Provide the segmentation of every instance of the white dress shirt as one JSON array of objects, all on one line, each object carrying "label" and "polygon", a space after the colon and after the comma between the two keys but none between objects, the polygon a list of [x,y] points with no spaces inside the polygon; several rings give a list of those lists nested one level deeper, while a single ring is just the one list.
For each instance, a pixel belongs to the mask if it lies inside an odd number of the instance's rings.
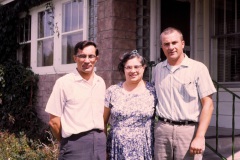
[{"label": "white dress shirt", "polygon": [[45,111],[53,115],[57,116],[61,118],[62,132],[62,137],[65,138],[71,136],[72,134],[76,134],[94,129],[98,129],[103,130],[104,128],[103,114],[104,110],[104,101],[106,86],[104,80],[100,77],[94,73],[93,85],[91,85],[85,80],[81,77],[77,70],[64,76],[58,79],[55,84],[53,90],[46,106]]}]

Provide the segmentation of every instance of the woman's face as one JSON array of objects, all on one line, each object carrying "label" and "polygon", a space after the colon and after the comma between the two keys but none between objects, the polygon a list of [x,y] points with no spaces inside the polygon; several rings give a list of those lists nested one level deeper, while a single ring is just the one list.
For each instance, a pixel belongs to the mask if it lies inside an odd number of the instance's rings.
[{"label": "woman's face", "polygon": [[145,70],[145,66],[142,66],[142,65],[139,58],[135,57],[136,58],[130,59],[128,60],[125,65],[124,68],[125,77],[127,82],[130,82],[137,83],[142,80],[144,71]]}]

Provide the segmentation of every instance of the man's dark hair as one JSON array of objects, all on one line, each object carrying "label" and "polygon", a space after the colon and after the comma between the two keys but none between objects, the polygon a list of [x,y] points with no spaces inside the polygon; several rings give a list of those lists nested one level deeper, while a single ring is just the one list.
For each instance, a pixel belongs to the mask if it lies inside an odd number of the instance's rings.
[{"label": "man's dark hair", "polygon": [[91,46],[94,46],[96,49],[96,53],[95,51],[97,57],[99,54],[99,50],[98,52],[97,46],[94,42],[85,40],[83,41],[81,41],[76,44],[74,48],[74,55],[77,55],[78,51],[79,50],[83,50],[85,47],[93,45]]}]

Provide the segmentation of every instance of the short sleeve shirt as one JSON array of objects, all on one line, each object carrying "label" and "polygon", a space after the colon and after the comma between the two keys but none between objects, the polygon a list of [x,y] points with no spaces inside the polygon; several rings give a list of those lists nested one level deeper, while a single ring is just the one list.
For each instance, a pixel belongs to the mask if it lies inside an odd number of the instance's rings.
[{"label": "short sleeve shirt", "polygon": [[161,117],[169,119],[176,121],[189,120],[193,121],[198,122],[199,116],[202,108],[201,103],[201,98],[205,97],[212,94],[216,92],[216,90],[213,84],[212,80],[210,76],[207,67],[203,63],[193,60],[189,58],[185,55],[184,59],[180,65],[172,70],[167,61],[167,60],[158,64],[155,68],[153,76],[153,81],[155,84],[156,91],[158,99],[157,114]]},{"label": "short sleeve shirt", "polygon": [[99,129],[103,130],[104,128],[103,116],[104,108],[104,101],[106,86],[104,80],[100,77],[95,74],[94,75],[93,85],[88,84],[86,80],[81,77],[76,69],[75,71],[64,76],[58,79],[55,84],[53,90],[47,103],[45,111],[53,115],[57,116],[61,118],[62,132],[62,137],[66,138],[73,134],[77,134],[83,132],[93,129]]}]

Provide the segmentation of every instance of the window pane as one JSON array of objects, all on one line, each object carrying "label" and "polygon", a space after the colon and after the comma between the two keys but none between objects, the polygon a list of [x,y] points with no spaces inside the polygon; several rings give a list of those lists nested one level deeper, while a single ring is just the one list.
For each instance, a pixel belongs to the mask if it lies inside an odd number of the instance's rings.
[{"label": "window pane", "polygon": [[52,13],[48,13],[47,11],[42,11],[44,12],[39,12],[38,15],[38,38],[41,38],[53,35],[54,24],[53,20]]},{"label": "window pane", "polygon": [[30,53],[31,49],[31,43],[28,43],[20,45],[19,53],[18,54],[18,58],[19,62],[21,62],[24,66],[25,67],[30,67],[30,63],[31,55]]},{"label": "window pane", "polygon": [[238,35],[236,35],[231,37],[225,38],[219,38],[218,43],[218,81],[221,82],[233,82],[240,81],[240,36]]},{"label": "window pane", "polygon": [[72,3],[72,30],[74,30],[78,29],[78,13],[79,15],[78,10],[78,5],[76,1]]},{"label": "window pane", "polygon": [[227,33],[234,33],[235,31],[235,0],[227,0],[226,3],[226,21]]},{"label": "window pane", "polygon": [[63,6],[63,19],[64,17],[63,24],[63,32],[67,32],[70,31],[71,21],[71,2],[67,3]]},{"label": "window pane", "polygon": [[19,23],[19,34],[18,41],[19,43],[23,42],[27,42],[27,41],[31,40],[31,16],[27,16],[27,17],[21,19]]},{"label": "window pane", "polygon": [[[78,7],[79,5],[79,10],[75,12],[79,13],[78,16],[79,14],[79,19],[78,17],[79,21],[79,28],[83,28],[83,3],[84,2],[80,1]],[[96,20],[96,17],[95,18]]]},{"label": "window pane", "polygon": [[216,0],[215,7],[216,7],[215,10],[215,25],[216,33],[215,33],[216,35],[223,34],[224,34],[224,0]]},{"label": "window pane", "polygon": [[45,66],[49,66],[53,65],[53,46],[54,48],[53,38],[49,38],[51,39],[47,39],[39,41],[38,42],[37,59],[37,65],[38,67]]},{"label": "window pane", "polygon": [[73,31],[74,30],[81,29],[83,26],[83,2],[80,0],[78,1],[73,1],[63,4],[63,32]]},{"label": "window pane", "polygon": [[218,52],[218,80],[219,82],[223,82],[225,81],[224,78],[225,77],[224,74],[225,73],[224,70],[225,70],[224,68],[225,64],[224,51],[224,39],[219,39],[218,42],[218,50],[217,48]]},{"label": "window pane", "polygon": [[231,51],[231,81],[235,81],[233,82],[238,81],[239,83],[240,79],[240,47],[238,48],[232,48]]},{"label": "window pane", "polygon": [[81,32],[78,33],[65,35],[64,34],[62,41],[63,42],[62,47],[62,64],[67,64],[74,63],[73,59],[74,51],[74,47],[76,44],[78,42],[82,40],[83,40],[83,33]]},{"label": "window pane", "polygon": [[240,32],[240,1],[238,1],[237,4],[237,32]]},{"label": "window pane", "polygon": [[19,30],[18,41],[20,45],[20,46],[17,53],[17,60],[23,64],[25,68],[26,67],[30,67],[30,62],[31,42],[30,44],[31,38],[31,16],[27,16],[21,19],[20,18],[19,26]]}]

